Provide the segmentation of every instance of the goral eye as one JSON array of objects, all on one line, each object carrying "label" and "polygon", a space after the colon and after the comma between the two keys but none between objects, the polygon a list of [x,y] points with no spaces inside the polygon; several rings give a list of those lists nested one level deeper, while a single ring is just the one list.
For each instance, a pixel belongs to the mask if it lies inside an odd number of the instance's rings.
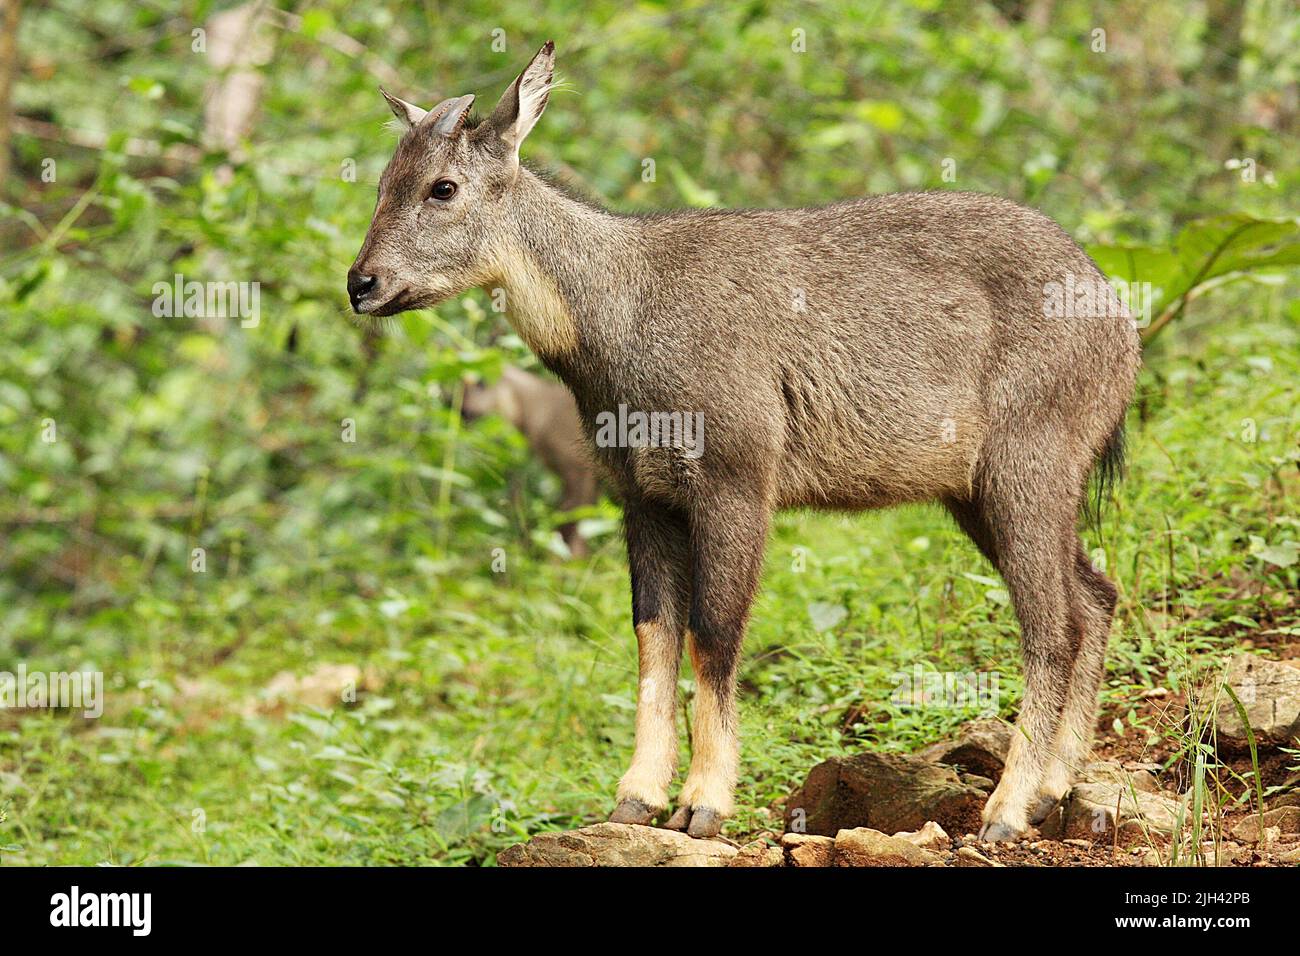
[{"label": "goral eye", "polygon": [[431,198],[442,201],[448,200],[454,196],[457,190],[457,184],[449,179],[440,179],[433,186],[430,194]]}]

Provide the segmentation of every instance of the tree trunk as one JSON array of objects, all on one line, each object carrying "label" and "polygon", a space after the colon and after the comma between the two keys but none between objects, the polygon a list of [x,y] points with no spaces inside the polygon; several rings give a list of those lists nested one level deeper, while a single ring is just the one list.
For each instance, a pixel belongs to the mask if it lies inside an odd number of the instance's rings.
[{"label": "tree trunk", "polygon": [[20,0],[0,0],[0,193],[6,188],[11,164],[11,148],[13,125],[12,92],[17,73],[18,47],[17,38],[20,7]]},{"label": "tree trunk", "polygon": [[1201,94],[1203,115],[1207,118],[1206,140],[1212,154],[1219,162],[1238,157],[1242,144],[1237,128],[1241,122],[1239,68],[1243,47],[1242,31],[1245,5],[1239,0],[1212,0],[1207,4],[1204,32],[1201,38],[1205,53],[1197,87]]}]

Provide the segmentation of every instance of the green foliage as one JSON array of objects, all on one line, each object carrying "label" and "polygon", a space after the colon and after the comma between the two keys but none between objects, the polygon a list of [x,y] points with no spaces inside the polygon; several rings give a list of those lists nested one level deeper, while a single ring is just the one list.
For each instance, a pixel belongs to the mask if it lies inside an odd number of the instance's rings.
[{"label": "green foliage", "polygon": [[[951,187],[992,192],[1037,205],[1090,247],[1109,274],[1163,288],[1158,313],[1181,318],[1151,351],[1131,429],[1132,463],[1098,547],[1124,591],[1105,695],[1125,734],[1155,734],[1134,703],[1143,687],[1180,685],[1196,661],[1257,630],[1295,627],[1296,453],[1300,335],[1292,272],[1275,284],[1240,283],[1202,300],[1205,288],[1295,263],[1294,83],[1300,59],[1300,17],[1277,0],[1248,3],[1231,84],[1207,78],[1209,56],[1233,38],[1182,3],[1096,5],[1062,0],[1045,26],[1003,12],[1010,4],[859,4],[467,3],[450,6],[320,0],[277,15],[257,120],[237,155],[204,146],[204,105],[218,71],[191,32],[228,3],[54,0],[24,8],[16,112],[23,117],[0,222],[0,669],[103,670],[108,700],[104,717],[0,711],[0,860],[21,863],[492,863],[498,849],[539,828],[592,821],[605,812],[632,742],[636,675],[617,508],[607,501],[585,517],[595,554],[579,563],[558,555],[555,483],[500,420],[463,424],[454,410],[462,381],[534,361],[481,293],[371,329],[349,321],[343,280],[374,206],[374,184],[393,146],[378,84],[423,105],[472,90],[485,110],[544,38],[555,38],[563,83],[523,151],[617,210],[815,204],[877,191]],[[998,672],[1003,716],[1013,714],[1019,692],[1014,617],[994,573],[935,509],[855,517],[787,515],[778,519],[744,664],[742,833],[771,824],[764,812],[822,757],[866,746],[904,750],[941,736],[975,710],[910,708],[891,696],[900,672]],[[259,283],[260,321],[155,314],[156,286],[178,275],[202,281]],[[356,700],[307,694],[293,680],[355,667]]]},{"label": "green foliage", "polygon": [[1236,280],[1265,277],[1280,280],[1279,270],[1300,266],[1300,219],[1264,219],[1244,214],[1229,214],[1193,221],[1181,230],[1170,248],[1143,246],[1092,246],[1088,252],[1112,280],[1119,280],[1129,286],[1145,285],[1151,288],[1149,305],[1156,317],[1142,330],[1143,340],[1149,342],[1192,301],[1208,291]]}]

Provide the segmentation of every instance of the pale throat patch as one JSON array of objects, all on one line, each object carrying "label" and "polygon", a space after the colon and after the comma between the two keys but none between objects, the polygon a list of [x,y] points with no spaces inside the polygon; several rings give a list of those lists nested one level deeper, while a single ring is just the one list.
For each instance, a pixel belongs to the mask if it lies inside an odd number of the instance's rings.
[{"label": "pale throat patch", "polygon": [[446,296],[454,293],[455,289],[453,284],[448,278],[440,274],[429,277],[425,282],[426,290],[438,296]]},{"label": "pale throat patch", "polygon": [[542,270],[528,252],[514,243],[508,241],[491,249],[493,281],[499,281],[505,290],[507,315],[512,325],[531,350],[538,355],[561,355],[575,350],[578,345],[577,327],[568,305],[556,287],[554,280]]}]

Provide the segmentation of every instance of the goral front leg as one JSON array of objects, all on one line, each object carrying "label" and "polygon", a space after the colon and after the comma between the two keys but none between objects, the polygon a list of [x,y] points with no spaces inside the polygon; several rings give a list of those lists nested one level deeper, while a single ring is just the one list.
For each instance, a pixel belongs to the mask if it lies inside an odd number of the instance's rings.
[{"label": "goral front leg", "polygon": [[733,808],[733,793],[738,770],[738,720],[735,702],[735,677],[746,624],[761,569],[769,512],[760,493],[745,497],[733,493],[704,500],[692,513],[692,563],[694,578],[688,639],[697,685],[691,766],[680,797],[679,808],[665,826],[702,838],[717,836]]},{"label": "goral front leg", "polygon": [[688,631],[691,653],[697,676],[694,728],[690,769],[680,796],[678,809],[664,826],[670,829],[685,831],[692,837],[707,838],[719,835],[724,820],[733,813],[733,794],[738,766],[737,716],[734,698],[734,665],[729,672],[717,670],[719,655],[701,652],[699,639]]},{"label": "goral front leg", "polygon": [[615,823],[648,824],[668,806],[668,788],[677,767],[676,688],[681,641],[657,621],[642,621],[635,626],[638,642],[640,679],[638,693],[635,749],[631,765],[620,781],[617,792],[617,806],[610,818]]},{"label": "goral front leg", "polygon": [[617,791],[617,805],[609,820],[616,823],[649,824],[668,806],[668,789],[677,767],[677,733],[675,720],[678,675],[689,590],[687,571],[687,525],[683,515],[629,496],[624,517],[633,595],[633,614],[638,644],[639,677],[635,748],[631,766],[621,779]]}]

